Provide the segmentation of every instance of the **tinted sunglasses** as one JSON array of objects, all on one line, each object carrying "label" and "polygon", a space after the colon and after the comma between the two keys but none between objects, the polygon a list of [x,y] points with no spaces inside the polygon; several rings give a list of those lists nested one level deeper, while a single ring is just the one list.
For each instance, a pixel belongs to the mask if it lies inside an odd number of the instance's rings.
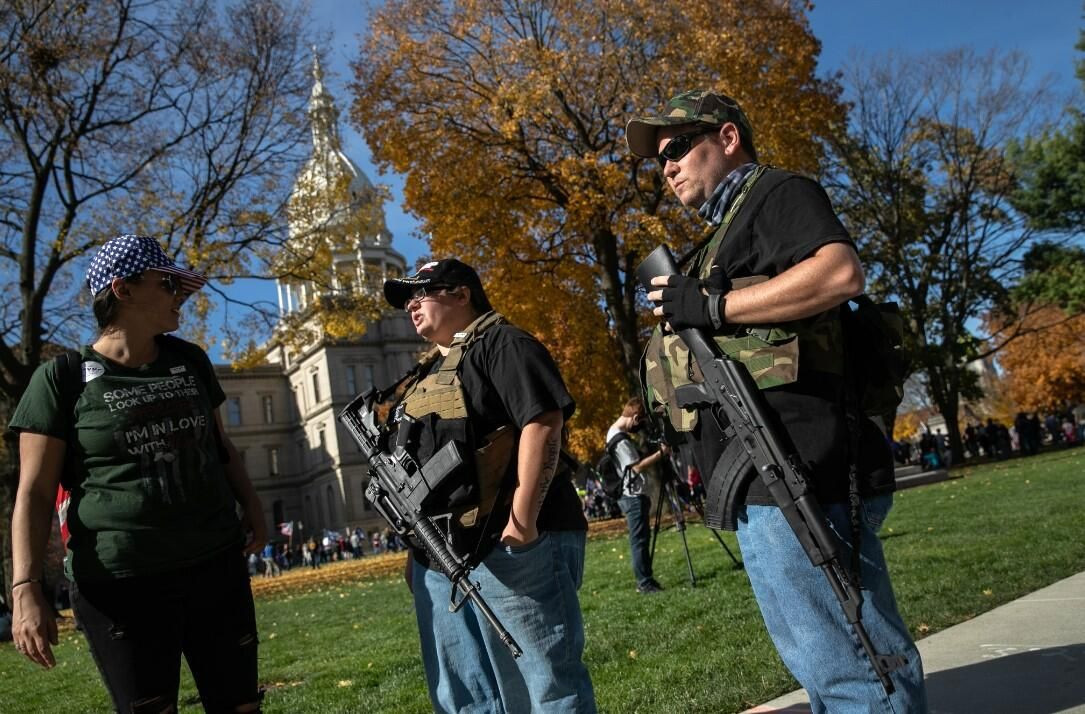
[{"label": "tinted sunglasses", "polygon": [[162,276],[160,284],[162,288],[174,296],[182,294],[183,288],[180,281],[176,276],[167,273]]},{"label": "tinted sunglasses", "polygon": [[667,161],[676,162],[680,161],[692,148],[693,139],[702,135],[720,131],[720,126],[709,126],[674,136],[659,153],[657,160],[663,169]]}]

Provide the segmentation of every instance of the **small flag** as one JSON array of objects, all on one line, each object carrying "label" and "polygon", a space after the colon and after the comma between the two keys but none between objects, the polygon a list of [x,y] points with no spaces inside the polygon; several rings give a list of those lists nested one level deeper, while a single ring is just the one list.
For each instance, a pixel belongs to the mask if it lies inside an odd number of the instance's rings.
[{"label": "small flag", "polygon": [[293,522],[285,522],[280,525],[280,531],[282,535],[289,537],[292,535],[293,527]]}]

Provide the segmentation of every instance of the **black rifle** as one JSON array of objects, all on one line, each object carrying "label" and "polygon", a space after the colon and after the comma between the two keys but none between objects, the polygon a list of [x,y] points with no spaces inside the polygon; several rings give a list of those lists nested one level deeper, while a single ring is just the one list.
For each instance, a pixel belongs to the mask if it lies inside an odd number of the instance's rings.
[{"label": "black rifle", "polygon": [[[895,690],[888,673],[908,663],[904,656],[877,654],[861,620],[862,594],[840,559],[844,544],[832,529],[809,486],[806,468],[797,455],[787,450],[770,417],[767,403],[744,364],[727,356],[699,329],[687,328],[677,333],[690,350],[704,377],[703,383],[683,386],[676,390],[677,405],[684,408],[712,409],[726,418],[732,431],[731,444],[740,444],[742,457],[739,464],[720,464],[734,473],[748,474],[747,463],[758,473],[813,565],[821,568],[886,692],[891,693]],[[660,289],[650,284],[653,277],[677,274],[678,269],[667,247],[659,246],[643,261],[636,271],[639,282],[649,291]],[[731,487],[727,499],[709,499],[707,522],[723,523],[731,520],[737,488]],[[739,455],[729,448],[721,459]],[[710,484],[710,489],[720,494],[719,484]],[[713,481],[725,475],[713,472]]]},{"label": "black rifle", "polygon": [[[449,612],[457,612],[469,598],[495,630],[515,658],[522,656],[522,650],[480,595],[478,583],[470,581],[466,558],[455,552],[431,519],[423,514],[423,501],[463,462],[455,442],[449,442],[420,467],[400,444],[390,453],[381,447],[382,434],[373,409],[377,391],[370,389],[349,403],[337,417],[358,443],[370,467],[370,479],[364,495],[398,535],[405,536],[411,532],[452,583]],[[456,602],[457,588],[465,596]]]}]

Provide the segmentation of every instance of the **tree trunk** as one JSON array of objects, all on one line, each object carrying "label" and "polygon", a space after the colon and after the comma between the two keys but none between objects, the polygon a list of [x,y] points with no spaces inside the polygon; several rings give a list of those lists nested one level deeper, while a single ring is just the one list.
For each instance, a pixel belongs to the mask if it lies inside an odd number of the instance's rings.
[{"label": "tree trunk", "polygon": [[[639,372],[640,348],[635,297],[636,291],[632,269],[635,256],[630,254],[619,257],[617,237],[609,229],[605,228],[596,231],[593,241],[600,266],[600,277],[606,308],[611,320],[620,359],[630,394],[640,393]],[[621,277],[624,272],[625,282]]]},{"label": "tree trunk", "polygon": [[964,461],[964,451],[958,421],[959,400],[960,396],[954,380],[948,379],[937,370],[929,369],[928,373],[930,377],[930,393],[945,421],[946,430],[949,441],[952,464],[958,464]]}]

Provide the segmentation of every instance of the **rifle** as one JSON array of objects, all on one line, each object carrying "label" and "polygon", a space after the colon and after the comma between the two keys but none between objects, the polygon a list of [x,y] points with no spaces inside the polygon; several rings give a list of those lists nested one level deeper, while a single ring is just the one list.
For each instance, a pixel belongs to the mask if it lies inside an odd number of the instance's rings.
[{"label": "rifle", "polygon": [[[700,329],[686,328],[678,333],[701,369],[704,383],[685,385],[675,391],[679,408],[717,409],[728,421],[733,432],[732,443],[742,445],[738,453],[728,447],[721,461],[731,454],[739,464],[721,464],[733,474],[746,474],[750,463],[761,478],[813,565],[822,570],[887,694],[895,690],[888,673],[907,664],[904,656],[877,654],[861,619],[862,594],[840,559],[844,543],[827,524],[827,519],[809,487],[806,468],[796,453],[788,451],[769,416],[768,406],[745,365],[727,356]],[[637,278],[647,291],[659,289],[651,284],[652,277],[676,274],[679,270],[666,246],[659,246],[636,269]],[[739,478],[728,478],[714,472],[713,479],[722,478],[734,482],[726,486],[730,495],[722,499],[709,499],[710,521],[727,524],[732,521]],[[717,495],[721,493],[720,484],[712,484]]]},{"label": "rifle", "polygon": [[[515,658],[522,656],[522,650],[479,593],[479,583],[469,580],[470,568],[465,557],[455,552],[431,519],[423,514],[423,503],[462,462],[456,442],[449,442],[420,467],[400,442],[391,453],[381,446],[382,434],[373,408],[377,390],[369,389],[346,406],[337,418],[348,430],[361,448],[370,468],[370,479],[364,495],[398,535],[405,536],[411,532],[452,583],[449,612],[458,612],[469,598],[494,629]],[[464,597],[456,601],[457,588]],[[406,433],[406,427],[401,425],[401,433]]]}]

